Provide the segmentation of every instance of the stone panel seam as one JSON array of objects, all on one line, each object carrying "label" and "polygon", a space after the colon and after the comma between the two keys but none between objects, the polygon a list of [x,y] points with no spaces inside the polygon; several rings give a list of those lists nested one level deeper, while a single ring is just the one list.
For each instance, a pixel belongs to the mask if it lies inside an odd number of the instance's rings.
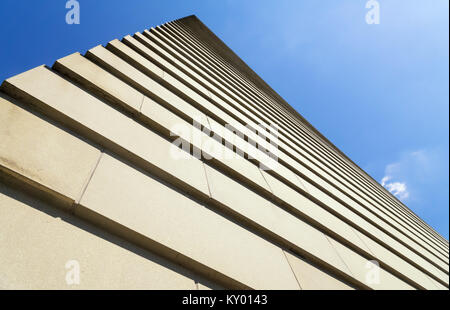
[{"label": "stone panel seam", "polygon": [[145,98],[146,97],[143,93],[142,98],[142,99],[138,112],[140,115],[142,112],[143,102],[144,104]]},{"label": "stone panel seam", "polygon": [[75,207],[80,203],[82,199],[93,176],[100,162],[102,157],[103,157],[104,151],[102,148],[100,151],[100,154],[88,177],[82,188],[81,192],[78,198],[74,201],[72,209],[72,212],[74,212]]},{"label": "stone panel seam", "polygon": [[301,186],[309,195],[311,195],[309,191],[308,190],[308,189],[297,174],[295,174],[295,175]]},{"label": "stone panel seam", "polygon": [[[378,259],[376,255],[374,254],[370,248],[358,234],[353,227],[349,227],[356,236],[368,250],[371,253],[373,257]],[[369,236],[366,237],[370,238]]]},{"label": "stone panel seam", "polygon": [[345,265],[349,272],[355,280],[356,279],[358,278],[353,274],[351,270],[347,264],[341,256],[337,250],[333,245],[328,236],[324,234],[331,247],[335,253],[340,259],[344,265]]},{"label": "stone panel seam", "polygon": [[213,132],[212,126],[210,120],[209,121],[209,116],[207,116],[205,115],[206,118],[209,126],[210,131]]},{"label": "stone panel seam", "polygon": [[290,263],[288,258],[287,257],[285,250],[281,249],[280,250],[282,251],[283,255],[285,258],[295,279],[296,279],[296,281],[299,286],[300,290],[304,290],[303,289],[298,278],[297,277]]},{"label": "stone panel seam", "polygon": [[204,172],[205,178],[207,183],[209,194],[210,197],[208,198],[212,198],[211,188],[207,173],[205,164],[202,160],[202,165]]},{"label": "stone panel seam", "polygon": [[[269,183],[262,172],[260,168],[258,168],[258,170],[262,176],[265,182],[273,195],[275,195],[275,193],[273,189],[271,187]],[[259,193],[258,194],[259,196]]]}]

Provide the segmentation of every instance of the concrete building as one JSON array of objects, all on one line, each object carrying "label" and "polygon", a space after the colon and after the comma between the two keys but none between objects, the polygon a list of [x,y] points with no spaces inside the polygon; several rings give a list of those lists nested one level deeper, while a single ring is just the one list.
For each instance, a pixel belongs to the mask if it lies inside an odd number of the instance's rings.
[{"label": "concrete building", "polygon": [[290,106],[203,24],[194,15],[90,49],[85,55],[76,53],[56,61],[52,67],[41,66],[3,81],[0,92],[0,289],[308,289],[449,289],[449,246],[447,241],[349,159]]}]

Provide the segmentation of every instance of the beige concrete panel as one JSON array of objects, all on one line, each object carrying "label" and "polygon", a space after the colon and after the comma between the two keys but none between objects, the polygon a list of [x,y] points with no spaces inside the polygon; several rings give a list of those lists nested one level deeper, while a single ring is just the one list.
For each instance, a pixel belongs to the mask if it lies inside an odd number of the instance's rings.
[{"label": "beige concrete panel", "polygon": [[139,111],[144,96],[138,91],[87,59],[78,53],[76,53],[55,61],[53,68],[59,72],[80,83],[84,86],[95,91],[104,97],[109,101],[116,103],[133,111]]},{"label": "beige concrete panel", "polygon": [[116,39],[109,42],[106,48],[126,61],[150,77],[156,80],[159,80],[164,77],[165,73],[164,71],[153,63],[149,61],[144,57],[121,42]]},{"label": "beige concrete panel", "polygon": [[[180,267],[99,229],[32,197],[27,196],[0,183],[0,289],[63,289],[165,289],[197,289],[191,273]],[[71,279],[78,266],[80,271],[79,284],[69,285],[66,281],[67,275]]]},{"label": "beige concrete panel", "polygon": [[[187,56],[185,53],[182,57],[179,53],[175,51],[158,37],[164,38],[165,41],[169,43],[171,40],[166,37],[161,35],[165,31],[159,31],[163,28],[157,27],[157,29],[152,29],[152,32],[145,30],[145,36],[154,40],[168,51],[177,54],[180,60]],[[246,102],[239,99],[235,99],[240,103],[236,105],[241,109],[243,105],[248,108],[252,117],[256,117],[257,113],[255,115],[255,110],[250,106]],[[212,75],[213,78],[215,75],[205,67],[198,62],[194,61],[194,62],[203,69],[196,68],[196,70],[204,71],[205,70],[210,73],[204,73],[207,75],[205,76]],[[214,91],[218,93],[222,96],[225,95],[225,96],[229,102],[233,102],[234,105],[237,102],[226,95],[220,90],[213,86]],[[224,88],[216,83],[222,89],[227,92],[229,92],[229,88]],[[262,116],[262,119],[267,120],[267,114]],[[208,84],[208,82],[203,78],[202,83]],[[172,56],[171,61],[180,62],[176,59],[172,60]],[[260,121],[256,120],[257,123],[262,123],[261,119]],[[254,102],[254,99],[250,99],[250,102]],[[152,42],[146,38],[148,40],[144,42]],[[236,93],[231,96],[235,97]],[[158,45],[153,44],[154,47]],[[195,66],[191,64],[194,68]]]},{"label": "beige concrete panel", "polygon": [[[262,119],[258,117],[261,116],[254,108],[255,98],[248,100],[243,100],[242,93],[238,91],[238,92],[230,95],[234,97],[234,100],[215,86],[218,86],[228,93],[230,90],[229,85],[224,88],[217,83],[217,79],[220,76],[214,75],[213,71],[208,70],[209,65],[204,66],[199,63],[194,61],[189,63],[196,70],[203,71],[203,75],[207,76],[210,75],[208,78],[217,85],[210,87],[213,91],[211,98],[215,101],[220,103],[222,100],[217,101],[219,99],[216,94],[221,96],[235,109],[240,111],[240,113],[235,113],[247,123],[255,127],[256,124],[262,124],[265,126],[270,123],[270,119],[268,122],[268,115],[262,115]],[[164,38],[168,42],[172,41],[171,37],[161,36],[161,27],[156,27],[158,28],[151,33],[146,30],[145,34],[163,46],[168,50],[173,50],[168,45],[161,41],[158,37]],[[187,48],[186,52],[196,52],[196,49]],[[210,84],[209,82],[202,78],[202,83]],[[177,55],[181,59],[185,56]],[[198,60],[205,60],[201,56]],[[247,117],[254,120],[250,122]],[[199,66],[205,69],[199,69]],[[175,46],[179,46],[176,43]],[[271,139],[274,139],[272,135]]]},{"label": "beige concrete panel", "polygon": [[[164,79],[178,89],[183,89],[183,93],[190,94],[190,97],[194,96],[197,101],[204,101],[204,99],[200,97],[195,93],[189,89],[183,84],[168,74],[164,74]],[[134,39],[130,37],[127,37],[123,40],[134,46],[141,51],[149,55],[152,53],[150,50]],[[121,48],[125,52],[125,47],[121,45],[121,43],[117,41],[112,42],[116,48]],[[243,142],[242,148],[247,148],[247,144],[244,140]],[[217,131],[217,123],[213,121],[216,131]],[[255,147],[254,151],[259,152]],[[247,134],[249,132],[243,131]],[[146,65],[143,62],[142,65]],[[262,142],[259,140],[260,144]],[[218,125],[222,127],[224,126]]]},{"label": "beige concrete panel", "polygon": [[[152,122],[156,122],[155,126],[161,128],[160,130],[167,135],[171,135],[182,138],[185,142],[191,144],[196,148],[195,155],[198,158],[202,157],[206,160],[212,160],[220,165],[220,168],[227,171],[231,169],[233,174],[239,178],[244,179],[248,182],[254,183],[270,193],[270,189],[259,171],[258,167],[249,162],[244,158],[237,155],[216,140],[215,137],[210,137],[209,135],[188,123],[154,101],[146,97],[142,107],[142,115],[147,118],[143,121]],[[202,121],[207,121],[206,117],[202,117]]]},{"label": "beige concrete panel", "polygon": [[[74,126],[83,131],[87,128],[90,132],[84,133],[98,142],[114,149],[118,146],[144,160],[146,164],[150,164],[152,172],[167,178],[174,182],[190,185],[189,189],[193,188],[209,197],[209,192],[202,162],[189,155],[184,159],[178,159],[171,156],[171,150],[173,146],[170,142],[111,107],[50,71],[44,67],[39,67],[7,80],[11,86],[9,90],[21,91],[33,97],[26,99],[46,110],[56,110],[65,117],[64,122],[76,121]],[[121,156],[128,156],[125,152],[121,151]]]},{"label": "beige concrete panel", "polygon": [[309,182],[297,176],[302,183],[306,187],[307,191],[310,195],[316,199],[321,202],[336,214],[338,214],[344,218],[349,222],[354,224],[366,231],[371,233],[378,237],[384,234],[374,226],[365,220],[359,215],[354,212],[326,194],[321,190],[316,187]]},{"label": "beige concrete panel", "polygon": [[[209,63],[214,65],[212,66],[236,81],[248,96],[250,94],[250,102],[261,102],[261,97],[267,98],[263,93],[259,91],[255,85],[242,77],[241,73],[233,68],[223,60],[220,56],[216,55],[208,48],[203,44],[197,41],[197,39],[188,34],[178,27],[178,29],[172,24],[169,23],[161,26],[158,30],[162,30],[162,33],[170,32],[175,37],[181,38],[184,43],[191,46],[190,51],[196,52],[200,52],[200,59],[210,59]],[[265,104],[264,106],[273,113],[280,116],[279,108],[272,100],[269,104]],[[257,97],[253,96],[258,93]],[[244,88],[241,87],[245,84]],[[247,91],[250,90],[250,93]]]},{"label": "beige concrete panel", "polygon": [[[211,126],[211,130],[215,133],[223,137],[227,143],[236,147],[239,151],[239,153],[244,154],[247,159],[251,159],[257,162],[258,166],[261,168],[274,170],[280,168],[275,154],[273,154],[275,158],[269,157],[267,153],[263,152],[256,147],[255,141],[261,142],[259,137],[253,132],[241,124],[235,123],[230,126],[224,126],[210,117],[207,117]],[[254,142],[250,143],[244,139],[246,137],[254,140]],[[291,179],[294,179],[298,184],[298,181],[294,175]]]},{"label": "beige concrete panel", "polygon": [[[135,36],[137,40],[131,40],[127,37],[123,39],[130,45],[134,46],[149,56],[154,57],[154,53],[147,48],[139,45],[134,42],[138,40],[145,45],[157,50],[170,60],[173,63],[185,72],[182,72],[166,61],[159,58],[159,56],[155,56],[156,61],[160,62],[161,66],[164,66],[165,70],[169,70],[174,76],[168,75],[165,74],[165,79],[169,82],[173,81],[180,89],[184,89],[187,87],[178,81],[180,80],[192,86],[189,86],[198,92],[205,94],[207,91],[211,99],[211,100],[226,110],[239,116],[246,124],[250,124],[254,127],[257,124],[249,120],[234,108],[233,108],[227,103],[230,102],[236,106],[240,107],[240,105],[227,95],[202,77],[196,74],[193,70],[189,68],[183,63],[142,34],[136,32]],[[233,119],[230,123],[229,114],[223,115],[222,109],[219,114],[213,110],[218,108],[216,106],[201,104],[206,107],[214,114],[219,116],[228,123],[239,129],[245,126]],[[172,49],[166,45],[151,33],[146,30],[146,35],[155,39],[167,49],[170,50]],[[263,142],[258,135],[249,133],[248,136],[262,144]],[[210,89],[214,89],[221,97],[220,97],[205,90],[202,84],[207,86]],[[268,149],[273,152],[275,152],[271,145],[268,145]],[[179,79],[177,80],[173,77],[175,76]],[[270,139],[275,139],[272,135]],[[201,82],[201,84],[197,82],[197,80]],[[221,98],[225,98],[226,102]]]},{"label": "beige concrete panel", "polygon": [[330,265],[345,274],[351,274],[326,238],[324,234],[300,219],[295,217],[248,189],[209,166],[205,166],[210,187],[211,193],[211,197],[218,202],[246,219],[251,221],[261,227],[287,241],[302,250]]},{"label": "beige concrete panel", "polygon": [[299,283],[302,290],[354,290],[354,288],[339,280],[331,275],[312,265],[303,259],[289,252],[284,251],[287,259]]},{"label": "beige concrete panel", "polygon": [[[145,101],[142,106],[142,113],[151,119],[158,122],[159,124],[164,123],[166,129],[169,129],[176,125],[184,122],[184,121],[176,117],[169,111],[159,105],[149,98],[145,98]],[[260,186],[267,188],[265,182],[255,167],[249,163],[244,161],[232,159],[223,159],[222,161],[226,162],[233,169],[238,172],[245,172],[255,182]],[[90,65],[98,68],[95,76],[103,75],[107,75],[107,78],[112,80],[117,79],[96,66],[95,65],[78,54],[67,57],[71,60],[75,59],[71,62],[75,61],[80,62],[86,66]],[[201,118],[200,122],[203,126],[207,126],[208,123],[203,113],[198,112],[191,117]],[[154,89],[162,87],[154,87],[152,91],[164,98],[164,96]],[[65,65],[71,61],[64,60],[56,62]],[[101,85],[101,79],[94,82],[99,82]],[[166,99],[168,101],[174,102],[174,100]],[[214,140],[209,143],[216,143]],[[102,86],[102,90],[106,87]],[[95,54],[95,51],[91,52]],[[182,101],[181,99],[176,101]],[[193,139],[188,139],[189,141]]]},{"label": "beige concrete panel", "polygon": [[104,154],[80,203],[81,207],[76,209],[76,214],[82,213],[85,208],[135,232],[142,236],[179,254],[173,258],[184,257],[183,264],[187,265],[197,262],[221,274],[229,277],[249,287],[260,289],[298,289],[297,283],[283,254],[281,249],[243,228],[152,178],[109,156]]},{"label": "beige concrete panel", "polygon": [[[169,74],[163,76],[171,80],[170,83],[173,81],[178,82],[172,75],[178,76],[184,82],[188,82],[191,88],[193,88],[198,92],[204,95],[209,97],[209,92],[204,86],[192,79],[184,73],[174,66],[168,62],[163,58],[154,52],[148,47],[155,48],[156,45],[140,33],[137,33],[132,37],[128,35],[123,38],[122,42],[139,53],[140,53],[153,62],[157,62],[164,70],[170,72],[164,72]],[[164,56],[173,59],[173,57],[168,53],[164,53]],[[201,79],[201,76],[195,75],[196,80]],[[187,68],[179,63],[178,64],[184,68]]]},{"label": "beige concrete panel", "polygon": [[[236,172],[240,172],[239,180],[244,180],[247,186],[249,182],[254,183],[258,186],[258,193],[260,193],[260,187],[264,190],[269,193],[271,193],[271,190],[267,183],[260,172],[258,167],[239,155],[235,155],[235,158],[223,158],[219,161],[224,164],[224,166],[232,169]],[[208,139],[209,143],[214,142],[212,139]]]},{"label": "beige concrete panel", "polygon": [[[258,143],[265,144],[267,138],[273,141],[279,141],[277,134],[273,129],[268,132],[266,129],[270,127],[266,123],[259,119],[248,113],[245,114],[239,104],[235,104],[236,108],[232,105],[227,103],[220,98],[216,94],[211,93],[211,100],[228,112],[234,119],[238,120],[237,124],[237,128],[243,132],[247,133],[250,138]],[[272,152],[277,152],[277,147],[267,143],[267,149]],[[255,132],[259,130],[259,134]]]},{"label": "beige concrete panel", "polygon": [[[199,95],[194,91],[176,79],[171,76],[167,74],[164,76],[164,80],[169,83],[173,87],[180,91],[183,95],[189,98],[191,102],[195,102],[198,107],[202,107],[204,111],[208,111],[208,115],[213,115],[217,118],[221,119],[223,123],[231,125],[238,129],[246,135],[252,139],[261,143],[265,142],[255,133],[244,126],[237,120],[244,119],[245,124],[254,124],[251,121],[243,117],[237,119],[236,115],[240,115],[240,113],[232,108],[228,105],[218,98],[214,97],[213,101],[220,104],[215,105],[206,99]],[[252,126],[255,128],[255,125]],[[208,118],[212,119],[211,117]]]},{"label": "beige concrete panel", "polygon": [[36,115],[13,103],[1,94],[0,101],[0,165],[22,177],[58,193],[73,201],[78,200],[84,187],[100,156],[100,151],[92,146],[69,133],[48,122]]},{"label": "beige concrete panel", "polygon": [[332,238],[328,238],[331,243],[349,268],[355,277],[373,289],[378,290],[411,290],[415,288],[381,268],[375,265],[369,260],[348,248]]},{"label": "beige concrete panel", "polygon": [[[145,34],[150,37],[159,42],[166,48],[170,50],[171,48],[165,45],[165,43],[161,42],[154,34],[147,31],[146,30]],[[245,104],[246,107],[250,109],[252,115],[253,117],[257,114],[253,113],[256,111],[249,106],[244,102],[241,102],[241,104]],[[159,35],[161,35],[161,29],[163,28],[158,27],[158,29],[153,31]],[[263,115],[263,119],[267,119],[267,113],[264,117]],[[250,99],[250,101],[254,101],[254,99]],[[163,31],[162,31],[163,34],[165,32]],[[168,38],[163,37],[166,39]],[[259,122],[261,122],[260,120]]]},{"label": "beige concrete panel", "polygon": [[397,256],[392,253],[376,242],[364,235],[358,231],[356,232],[363,242],[366,244],[377,259],[383,260],[389,262],[389,265],[397,271],[413,280],[420,285],[425,289],[435,289],[435,287],[428,276]]},{"label": "beige concrete panel", "polygon": [[[237,135],[236,137],[232,142],[237,148],[243,151],[250,156],[256,159],[265,166],[273,170],[289,182],[302,189],[306,190],[302,183],[292,171],[288,169],[284,166],[278,163],[278,158],[274,159],[268,156],[264,153],[257,149],[254,144],[252,144]],[[240,130],[239,131],[255,141],[262,142],[260,137],[256,134],[241,124],[237,124],[236,129]],[[225,132],[224,126],[223,126],[210,117],[208,117],[211,127],[214,132]],[[276,156],[280,156],[282,154],[279,152],[270,145],[269,149],[271,150],[272,154]]]},{"label": "beige concrete panel", "polygon": [[277,197],[297,210],[301,213],[322,226],[334,234],[337,234],[341,238],[351,243],[364,253],[370,253],[370,251],[367,247],[354,232],[352,228],[346,223],[299,193],[264,171],[262,171],[264,177]]},{"label": "beige concrete panel", "polygon": [[[170,135],[170,131],[175,135],[175,131],[179,132],[188,141],[192,141],[194,133],[193,129],[200,130],[205,127],[209,130],[209,123],[207,117],[202,113],[198,111],[192,116],[195,122],[189,122],[179,116],[170,110],[166,108],[151,98],[145,97],[142,104],[141,113],[140,117],[144,123],[149,121],[154,122],[162,128],[159,129]],[[187,130],[180,130],[184,128]]]},{"label": "beige concrete panel", "polygon": [[[184,65],[176,58],[172,57],[169,53],[162,51],[167,54],[171,61],[184,70],[190,75],[188,76],[176,70],[172,70],[173,66],[169,65],[171,71],[185,82],[189,84],[197,91],[204,93],[203,87],[196,87],[200,84],[193,81],[193,79],[200,80],[202,84],[206,85],[218,93],[221,97],[226,98],[227,102],[224,101],[215,94],[210,93],[211,100],[217,104],[223,109],[235,117],[237,116],[240,119],[246,124],[250,124],[253,128],[257,128],[257,124],[261,124],[265,122],[256,118],[256,122],[250,120],[247,116],[243,115],[241,105],[220,90],[215,87],[202,77],[198,76],[194,71]],[[197,98],[197,94],[189,89],[183,84],[169,75],[165,76],[169,80],[174,80],[179,89],[187,90],[193,98]],[[161,47],[155,44],[146,37],[140,34],[136,34],[137,38],[142,42],[152,47],[161,51]],[[171,48],[167,46],[150,32],[146,31],[144,33],[148,36],[156,40],[166,48],[166,49],[171,50]],[[140,50],[144,51],[149,50],[145,47],[141,47]],[[167,62],[161,62],[162,66],[166,66]],[[252,139],[260,139],[256,134],[256,137],[252,137]],[[227,123],[235,125],[236,121]],[[272,139],[276,138],[269,134],[268,136]],[[130,41],[129,44],[138,45]],[[250,116],[255,118],[255,114]],[[228,102],[233,104],[231,106]]]},{"label": "beige concrete panel", "polygon": [[277,165],[275,170],[274,171],[270,170],[266,170],[264,176],[269,173],[273,178],[276,174],[277,178],[281,178],[285,183],[290,184],[298,190],[302,192],[309,193],[307,188],[303,183],[301,179],[297,177],[297,175],[293,172],[285,167],[281,165]]},{"label": "beige concrete panel", "polygon": [[[116,76],[138,89],[146,95],[164,105],[170,110],[175,112],[185,119],[190,120],[195,119],[198,121],[202,120],[202,113],[188,103],[171,92],[146,75],[129,64],[119,57],[101,46],[97,46],[87,52],[86,57],[90,59]],[[209,128],[209,124],[201,122],[205,127]]]}]

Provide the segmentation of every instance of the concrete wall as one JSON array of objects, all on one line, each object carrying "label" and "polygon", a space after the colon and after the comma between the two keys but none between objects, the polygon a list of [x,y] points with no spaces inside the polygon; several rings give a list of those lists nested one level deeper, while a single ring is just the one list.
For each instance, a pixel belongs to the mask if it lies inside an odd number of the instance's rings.
[{"label": "concrete wall", "polygon": [[[52,67],[41,66],[6,80],[0,90],[0,288],[63,289],[448,289],[448,242],[358,167],[300,116],[195,17],[191,16],[91,49],[84,55],[76,53],[56,61]],[[234,157],[223,156],[216,150],[225,150]],[[278,124],[278,132],[268,130],[272,124]]]}]

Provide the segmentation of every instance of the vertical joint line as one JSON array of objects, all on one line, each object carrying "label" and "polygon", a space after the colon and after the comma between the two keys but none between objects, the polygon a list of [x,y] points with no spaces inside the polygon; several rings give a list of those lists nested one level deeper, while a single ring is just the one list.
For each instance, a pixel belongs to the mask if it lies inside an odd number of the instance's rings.
[{"label": "vertical joint line", "polygon": [[211,191],[208,177],[206,169],[206,165],[202,160],[202,163],[203,167],[206,180],[208,188],[210,198],[212,198],[212,194]]},{"label": "vertical joint line", "polygon": [[263,173],[262,169],[260,168],[258,168],[259,171],[268,187],[273,195],[275,195],[275,194],[269,183]]},{"label": "vertical joint line", "polygon": [[142,112],[142,109],[144,101],[146,96],[143,94],[141,103],[139,109],[139,114],[143,113]]},{"label": "vertical joint line", "polygon": [[281,249],[280,249],[282,252],[288,264],[293,275],[296,280],[296,281],[298,284],[300,289],[303,290],[303,289],[298,278],[297,277],[290,263],[288,258],[287,257],[285,250]]},{"label": "vertical joint line", "polygon": [[81,191],[79,198],[74,201],[73,207],[72,209],[74,210],[76,205],[78,205],[81,201],[83,196],[86,191],[89,184],[97,168],[104,153],[103,151],[105,150],[101,149],[100,151],[100,155],[97,160],[90,173]]}]

